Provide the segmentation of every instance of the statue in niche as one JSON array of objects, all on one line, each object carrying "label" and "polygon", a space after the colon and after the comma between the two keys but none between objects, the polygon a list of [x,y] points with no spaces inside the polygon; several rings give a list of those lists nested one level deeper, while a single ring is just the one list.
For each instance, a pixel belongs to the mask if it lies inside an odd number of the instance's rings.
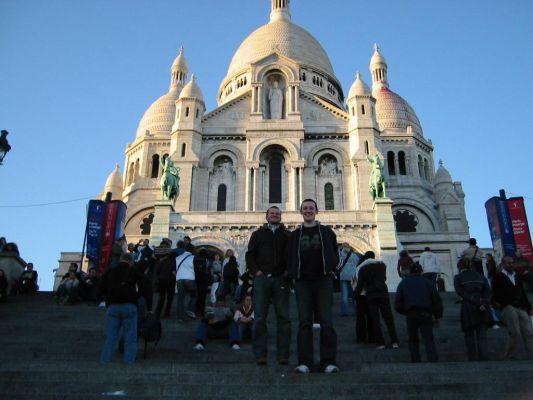
[{"label": "statue in niche", "polygon": [[321,161],[320,166],[320,174],[323,175],[334,175],[338,172],[336,160],[334,158],[326,157]]},{"label": "statue in niche", "polygon": [[231,161],[226,159],[221,163],[216,166],[215,174],[219,175],[230,175],[232,172],[232,167],[233,165]]},{"label": "statue in niche", "polygon": [[274,81],[269,91],[268,96],[269,103],[270,107],[270,119],[282,119],[283,99],[283,93],[279,86],[278,81]]}]

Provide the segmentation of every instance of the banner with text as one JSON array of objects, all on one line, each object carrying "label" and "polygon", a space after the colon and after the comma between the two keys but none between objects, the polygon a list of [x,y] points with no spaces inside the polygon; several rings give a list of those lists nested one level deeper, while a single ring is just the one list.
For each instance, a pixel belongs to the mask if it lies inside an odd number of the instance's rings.
[{"label": "banner with text", "polygon": [[522,254],[533,263],[533,249],[524,202],[523,197],[514,197],[507,200],[507,204],[512,224],[514,234],[514,238],[517,250],[521,250]]},{"label": "banner with text", "polygon": [[487,216],[493,247],[501,258],[506,255],[511,256],[515,256],[515,244],[512,224],[507,205],[507,201],[499,197],[493,197],[486,202],[485,205]]},{"label": "banner with text", "polygon": [[98,264],[100,255],[100,250],[103,227],[105,208],[105,202],[98,200],[91,200],[88,205],[87,218],[87,245],[86,256],[93,264]]}]

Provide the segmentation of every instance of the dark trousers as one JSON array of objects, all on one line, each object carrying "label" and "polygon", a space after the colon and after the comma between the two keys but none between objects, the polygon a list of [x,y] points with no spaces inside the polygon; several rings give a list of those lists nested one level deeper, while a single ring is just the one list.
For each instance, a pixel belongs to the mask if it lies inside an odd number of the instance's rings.
[{"label": "dark trousers", "polygon": [[471,361],[488,361],[487,324],[482,324],[480,325],[472,326],[465,330],[464,334],[465,336],[465,343],[467,348],[468,360]]},{"label": "dark trousers", "polygon": [[197,281],[197,296],[198,294],[196,305],[196,313],[198,316],[202,316],[205,314],[205,310],[207,291],[208,286],[206,283]]},{"label": "dark trousers", "polygon": [[[156,312],[155,314],[159,319],[164,306],[165,310],[164,316],[169,316],[172,303],[175,291],[176,282],[174,279],[169,281],[159,281],[158,286],[159,297],[158,302],[156,308]],[[164,305],[166,300],[166,306]]]},{"label": "dark trousers", "polygon": [[419,331],[426,349],[427,361],[432,362],[438,362],[438,357],[433,334],[433,322],[432,315],[428,312],[413,311],[408,313],[406,318],[407,326],[409,347],[411,358],[411,362],[420,362],[421,358],[419,348],[419,337],[418,333]]},{"label": "dark trousers", "polygon": [[320,323],[320,366],[324,367],[331,364],[336,364],[337,336],[332,323],[332,314],[334,283],[334,278],[331,274],[318,280],[310,281],[296,281],[295,286],[296,298],[299,321],[299,325],[297,338],[298,356],[298,365],[304,364],[311,369],[314,363],[313,336],[313,312],[316,308],[317,318]]},{"label": "dark trousers", "polygon": [[388,294],[384,294],[383,296],[373,297],[368,298],[368,304],[371,322],[373,328],[372,330],[375,341],[378,346],[385,344],[381,329],[380,318],[380,313],[383,318],[388,330],[389,336],[392,343],[398,343],[398,340]]},{"label": "dark trousers", "polygon": [[[197,293],[196,282],[193,280],[189,280],[181,279],[177,281],[177,311],[178,319],[183,319],[186,315],[185,311],[195,313],[197,297]],[[189,297],[189,301],[187,306],[185,306],[185,298],[188,293]]]},{"label": "dark trousers", "polygon": [[372,334],[372,327],[368,305],[366,296],[355,296],[356,308],[356,320],[355,325],[356,339],[357,343],[374,343],[374,338]]},{"label": "dark trousers", "polygon": [[289,359],[291,332],[291,322],[289,316],[289,297],[290,289],[289,285],[284,283],[284,279],[280,276],[274,277],[267,277],[265,274],[254,278],[253,302],[254,306],[254,321],[252,346],[255,358],[262,358],[267,356],[267,341],[268,335],[267,324],[267,320],[270,304],[273,304],[276,316],[277,344],[277,355],[278,359]]}]

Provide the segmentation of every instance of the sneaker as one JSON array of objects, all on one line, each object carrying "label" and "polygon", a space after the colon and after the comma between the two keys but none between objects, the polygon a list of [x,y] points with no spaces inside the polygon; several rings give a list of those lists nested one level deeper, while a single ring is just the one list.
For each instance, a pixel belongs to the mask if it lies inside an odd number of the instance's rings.
[{"label": "sneaker", "polygon": [[193,348],[194,348],[194,350],[202,351],[205,350],[205,346],[201,343],[197,343]]},{"label": "sneaker", "polygon": [[298,366],[297,366],[294,371],[298,373],[305,374],[306,374],[310,373],[310,369],[306,365],[302,364]]},{"label": "sneaker", "polygon": [[491,328],[495,330],[497,329],[500,329],[500,326],[497,324],[493,324],[495,325]]},{"label": "sneaker", "polygon": [[397,349],[399,348],[399,344],[395,342],[393,344],[392,342],[392,347],[393,349]]},{"label": "sneaker", "polygon": [[266,358],[262,357],[260,357],[256,359],[256,364],[260,366],[263,366],[267,364],[267,362]]},{"label": "sneaker", "polygon": [[382,350],[386,349],[386,346],[384,345],[380,345],[376,347],[376,350]]},{"label": "sneaker", "polygon": [[320,329],[320,324],[318,323],[314,323],[313,325],[313,329]]},{"label": "sneaker", "polygon": [[325,367],[324,372],[328,374],[333,373],[337,373],[339,372],[339,368],[335,365],[333,364],[331,364]]},{"label": "sneaker", "polygon": [[192,319],[196,319],[196,314],[194,312],[190,311],[186,311],[185,313],[188,317]]},{"label": "sneaker", "polygon": [[236,343],[232,345],[231,349],[234,350],[239,350],[242,348]]},{"label": "sneaker", "polygon": [[98,307],[103,308],[107,307],[106,306],[106,305],[105,301],[102,301],[99,305]]}]

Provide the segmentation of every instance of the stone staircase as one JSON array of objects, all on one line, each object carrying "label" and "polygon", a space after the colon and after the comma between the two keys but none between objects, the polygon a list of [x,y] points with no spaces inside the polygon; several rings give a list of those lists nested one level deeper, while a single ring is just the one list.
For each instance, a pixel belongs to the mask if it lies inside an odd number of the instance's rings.
[{"label": "stone staircase", "polygon": [[[123,365],[118,357],[113,364],[101,365],[98,361],[103,339],[104,309],[83,304],[72,306],[58,306],[52,293],[39,293],[32,296],[16,296],[0,306],[0,399],[72,399],[76,400],[120,398],[143,399],[215,399],[219,400],[252,399],[256,400],[279,399],[410,399],[533,399],[533,364],[529,361],[499,361],[506,339],[505,329],[489,330],[490,361],[483,363],[466,363],[466,351],[458,320],[458,307],[455,294],[443,294],[445,312],[441,325],[436,331],[440,363],[409,364],[404,317],[395,314],[401,349],[377,351],[373,348],[355,343],[353,317],[335,317],[335,326],[339,337],[338,363],[342,373],[300,375],[293,372],[296,360],[293,354],[289,366],[280,366],[275,362],[274,341],[270,340],[269,364],[265,367],[255,366],[249,343],[245,343],[240,351],[232,351],[225,340],[208,341],[204,352],[193,351],[196,322],[177,323],[174,319],[163,320],[163,337],[156,350],[150,344],[147,360],[142,359],[141,348],[136,365]],[[295,351],[296,311],[292,297],[293,341]]]}]

